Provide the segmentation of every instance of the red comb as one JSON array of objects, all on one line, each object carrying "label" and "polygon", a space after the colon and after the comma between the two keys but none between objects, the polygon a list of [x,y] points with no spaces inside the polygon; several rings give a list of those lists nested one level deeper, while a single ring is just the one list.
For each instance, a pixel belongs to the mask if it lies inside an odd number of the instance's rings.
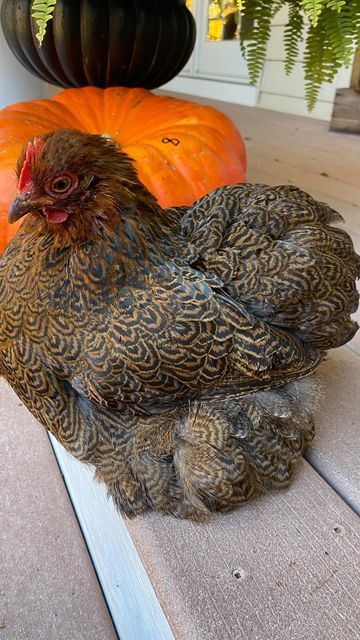
[{"label": "red comb", "polygon": [[18,193],[21,195],[22,192],[28,191],[31,185],[32,181],[31,170],[31,166],[33,161],[42,149],[45,143],[42,139],[38,138],[34,138],[34,140],[29,142],[27,147],[26,154],[22,169],[20,174],[18,186]]}]

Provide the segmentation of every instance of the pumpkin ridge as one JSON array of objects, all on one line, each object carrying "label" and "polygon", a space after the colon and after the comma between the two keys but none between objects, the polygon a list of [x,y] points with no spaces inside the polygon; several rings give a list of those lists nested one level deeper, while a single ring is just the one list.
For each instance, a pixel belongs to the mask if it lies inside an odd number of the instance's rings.
[{"label": "pumpkin ridge", "polygon": [[[40,100],[38,101],[28,101],[17,104],[22,105],[27,108],[16,110],[12,110],[11,105],[0,112],[2,116],[0,117],[9,115],[9,119],[12,119],[13,114],[17,115],[22,122],[25,118],[29,118],[28,111],[29,107],[33,108],[35,102],[35,107],[38,107],[48,112],[51,112],[54,116],[52,109],[52,100],[44,101],[46,100]],[[69,117],[69,128],[75,128],[73,120],[76,115],[71,112],[64,104],[61,111],[55,111],[57,118],[63,118],[67,111]],[[43,112],[36,112],[33,117],[37,119],[41,118],[41,122],[44,122],[45,117]],[[64,123],[59,122],[60,127],[64,129]],[[47,116],[47,120],[51,123],[51,117]],[[80,128],[81,123],[79,119],[77,119]]]},{"label": "pumpkin ridge", "polygon": [[[220,125],[218,120],[214,126],[205,126],[203,120],[192,118],[193,119],[186,118],[187,122],[180,122],[178,121],[174,124],[169,117],[169,125],[164,120],[164,116],[159,115],[159,126],[155,125],[154,120],[149,120],[143,128],[136,131],[136,135],[139,136],[145,137],[148,131],[153,135],[156,133],[164,133],[168,136],[169,131],[167,127],[176,127],[176,130],[187,131],[189,127],[194,128],[207,127],[208,132]],[[226,121],[227,115],[221,120],[221,129],[223,134],[224,129],[233,135],[234,135],[234,126],[229,119],[228,124]],[[241,139],[239,134],[236,129],[237,136]],[[128,132],[128,136],[130,136],[130,132]]]},{"label": "pumpkin ridge", "polygon": [[[227,161],[222,157],[221,150],[221,146],[217,145],[213,146],[205,141],[207,140],[201,139],[201,147],[206,149],[218,160],[220,160],[224,168],[225,173],[227,173],[229,167]],[[191,141],[198,143],[199,141],[199,137],[187,131],[182,133],[185,138]],[[177,132],[175,128],[174,130],[169,133],[169,137],[177,137]],[[197,153],[196,161],[198,161],[198,151]],[[139,140],[136,144],[142,144]],[[202,128],[206,130],[206,127],[202,126]],[[223,143],[223,140],[220,140],[220,143]],[[207,131],[210,131],[209,127]],[[156,144],[160,144],[157,141]],[[240,165],[243,165],[242,161]]]},{"label": "pumpkin ridge", "polygon": [[[128,110],[133,98],[127,93],[116,91],[119,89],[114,87],[104,91],[104,104],[105,102],[104,110],[107,115],[106,120],[112,119],[110,130],[110,134],[112,130],[115,138],[123,128],[123,124]],[[115,113],[114,109],[114,100],[119,105]],[[116,121],[115,119],[115,115],[116,113]]]},{"label": "pumpkin ridge", "polygon": [[[134,117],[134,111],[136,116],[136,111],[139,107],[141,105],[147,113],[152,109],[152,105],[147,105],[144,103],[150,102],[150,104],[154,97],[155,99],[160,98],[161,100],[161,96],[156,96],[142,89],[135,88],[128,91],[133,92],[131,97],[130,93],[129,94],[129,100],[130,104],[127,112],[121,124],[121,129],[124,129],[128,124],[130,118]],[[157,106],[158,104],[160,109],[160,104],[157,100]],[[146,121],[146,126],[148,123]],[[137,126],[136,129],[137,132]]]},{"label": "pumpkin ridge", "polygon": [[[138,147],[148,148],[151,147],[152,152],[155,148],[163,163],[165,159],[165,161],[167,165],[171,166],[172,164],[170,160],[157,146],[152,144],[141,143],[136,145]],[[176,165],[176,167],[174,173],[178,173],[183,179],[185,184],[189,184],[189,176],[182,170]],[[125,148],[124,146],[124,150],[127,154],[129,148],[127,145]]]}]

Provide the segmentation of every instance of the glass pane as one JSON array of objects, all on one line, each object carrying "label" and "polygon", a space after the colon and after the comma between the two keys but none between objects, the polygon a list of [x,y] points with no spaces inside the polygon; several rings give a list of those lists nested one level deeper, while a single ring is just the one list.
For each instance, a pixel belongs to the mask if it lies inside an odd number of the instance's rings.
[{"label": "glass pane", "polygon": [[239,30],[240,18],[238,6],[238,0],[209,0],[208,7],[208,22],[207,39],[214,41],[233,40],[239,37]]}]

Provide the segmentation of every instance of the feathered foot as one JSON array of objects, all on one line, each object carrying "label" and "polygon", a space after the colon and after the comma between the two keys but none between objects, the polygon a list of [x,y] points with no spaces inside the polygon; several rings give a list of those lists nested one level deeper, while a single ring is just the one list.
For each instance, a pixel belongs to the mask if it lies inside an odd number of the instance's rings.
[{"label": "feathered foot", "polygon": [[294,462],[300,458],[305,448],[311,443],[314,433],[312,413],[319,394],[318,384],[306,378],[274,390],[264,391],[226,400],[221,403],[201,405],[192,408],[187,417],[180,422],[176,430],[176,450],[174,461],[178,483],[182,487],[183,497],[179,515],[185,510],[186,516],[197,519],[202,518],[212,511],[229,511],[239,504],[255,497],[267,489],[286,487],[290,482],[293,472]]},{"label": "feathered foot", "polygon": [[140,420],[134,435],[132,454],[115,465],[114,460],[97,471],[97,477],[106,482],[110,494],[121,511],[132,517],[150,508],[184,518],[203,520],[213,511],[228,511],[262,493],[267,489],[286,487],[291,479],[295,463],[312,440],[314,432],[312,415],[319,393],[318,383],[308,377],[276,389],[220,400],[193,403],[187,411]]}]

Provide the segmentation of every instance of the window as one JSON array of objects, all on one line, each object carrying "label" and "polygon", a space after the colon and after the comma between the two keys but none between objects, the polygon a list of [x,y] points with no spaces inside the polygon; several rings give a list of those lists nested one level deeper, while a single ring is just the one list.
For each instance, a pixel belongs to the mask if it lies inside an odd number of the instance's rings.
[{"label": "window", "polygon": [[233,40],[238,38],[239,34],[240,14],[237,0],[209,0],[208,5],[208,18],[207,39],[211,41]]}]

